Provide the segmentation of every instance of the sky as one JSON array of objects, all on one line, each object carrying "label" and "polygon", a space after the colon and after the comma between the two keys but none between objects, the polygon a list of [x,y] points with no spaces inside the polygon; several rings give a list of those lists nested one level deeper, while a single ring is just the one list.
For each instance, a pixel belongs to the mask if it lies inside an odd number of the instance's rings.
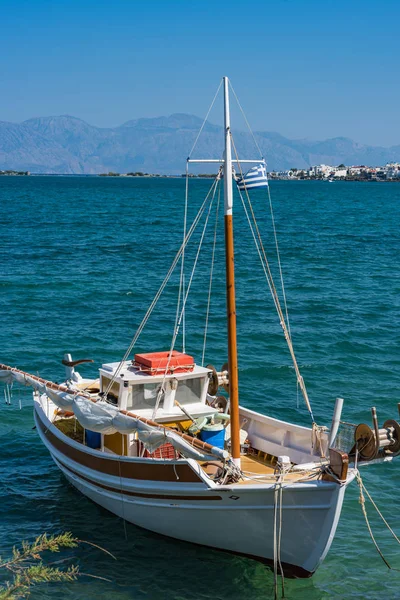
[{"label": "sky", "polygon": [[[37,116],[69,114],[101,127],[113,127],[131,119],[164,115],[180,112],[204,116],[223,75],[229,76],[253,130],[274,131],[291,138],[323,139],[345,135],[362,144],[389,146],[400,143],[399,95],[400,13],[395,0],[363,1],[266,0],[252,3],[234,0],[146,0],[114,0],[110,2],[86,0],[0,0],[0,120],[18,122]],[[210,121],[219,122],[219,115],[211,113]],[[237,118],[236,128],[245,129],[244,124]]]}]

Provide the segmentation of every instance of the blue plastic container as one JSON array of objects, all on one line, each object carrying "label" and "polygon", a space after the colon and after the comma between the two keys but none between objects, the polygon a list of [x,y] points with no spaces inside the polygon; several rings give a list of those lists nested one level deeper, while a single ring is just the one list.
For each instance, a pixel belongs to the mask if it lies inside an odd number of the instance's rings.
[{"label": "blue plastic container", "polygon": [[85,430],[86,445],[91,448],[96,449],[100,448],[101,446],[101,435],[100,433],[89,430]]},{"label": "blue plastic container", "polygon": [[225,434],[225,430],[222,424],[216,424],[214,425],[206,425],[200,432],[200,439],[205,442],[211,445],[219,448],[224,449]]}]

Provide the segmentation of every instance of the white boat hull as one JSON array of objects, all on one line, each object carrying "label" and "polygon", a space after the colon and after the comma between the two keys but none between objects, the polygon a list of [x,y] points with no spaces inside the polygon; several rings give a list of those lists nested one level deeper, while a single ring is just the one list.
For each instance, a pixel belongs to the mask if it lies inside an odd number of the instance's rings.
[{"label": "white boat hull", "polygon": [[[275,485],[271,483],[221,486],[211,481],[203,481],[196,471],[201,471],[195,461],[178,461],[121,457],[90,449],[67,438],[48,420],[39,402],[35,402],[35,419],[40,437],[50,452],[53,459],[71,484],[96,503],[129,522],[152,531],[174,538],[251,557],[272,564],[274,557],[274,523]],[[280,555],[286,576],[305,577],[312,575],[327,554],[335,533],[347,484],[355,477],[351,471],[345,484],[316,480],[308,482],[284,483],[283,496],[281,551]],[[128,469],[133,469],[133,475],[126,476]]]}]

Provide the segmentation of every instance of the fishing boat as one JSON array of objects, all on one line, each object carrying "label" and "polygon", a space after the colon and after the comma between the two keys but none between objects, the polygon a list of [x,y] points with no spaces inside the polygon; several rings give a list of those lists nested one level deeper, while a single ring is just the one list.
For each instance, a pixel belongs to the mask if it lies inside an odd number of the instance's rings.
[{"label": "fishing boat", "polygon": [[[35,425],[40,438],[66,479],[87,497],[130,523],[173,538],[249,557],[274,566],[275,571],[290,577],[309,577],[316,571],[330,548],[338,523],[346,490],[362,465],[391,460],[400,453],[400,426],[395,419],[386,420],[379,428],[376,410],[372,409],[372,426],[363,423],[353,427],[348,449],[338,444],[343,400],[338,397],[329,427],[317,425],[294,351],[286,312],[276,289],[250,200],[253,189],[268,187],[265,163],[261,158],[240,160],[237,155],[230,123],[230,82],[225,76],[221,83],[224,96],[224,156],[220,159],[187,158],[187,174],[193,163],[211,163],[219,169],[208,194],[190,227],[186,225],[187,209],[186,205],[183,241],[167,274],[123,357],[116,362],[101,364],[98,379],[82,378],[75,368],[91,359],[75,360],[67,353],[62,359],[66,372],[64,384],[58,384],[5,364],[0,364],[0,378],[7,386],[13,382],[33,387]],[[310,419],[310,426],[286,422],[240,405],[236,320],[233,215],[233,198],[238,195],[248,202],[246,212],[263,270],[293,363],[294,370]],[[220,369],[196,361],[185,348],[177,349],[178,336],[184,317],[193,274],[184,278],[185,251],[202,217],[207,220],[213,200],[223,186],[226,269],[227,361]],[[132,354],[135,344],[174,270],[180,268],[180,281],[175,323],[170,348],[160,348],[153,336],[147,352]],[[253,165],[244,173],[246,164]]]}]

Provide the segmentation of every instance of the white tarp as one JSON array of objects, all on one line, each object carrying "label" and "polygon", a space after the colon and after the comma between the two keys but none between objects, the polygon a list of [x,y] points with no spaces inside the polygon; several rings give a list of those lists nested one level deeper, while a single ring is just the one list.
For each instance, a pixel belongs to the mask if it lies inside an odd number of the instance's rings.
[{"label": "white tarp", "polygon": [[46,388],[46,394],[53,402],[57,406],[62,409],[72,411],[74,402],[74,396],[65,392],[55,391],[50,388]]},{"label": "white tarp", "polygon": [[113,423],[113,419],[117,412],[117,409],[105,402],[101,402],[94,403],[82,397],[77,396],[74,401],[73,410],[77,419],[82,426],[86,429],[107,435],[118,432]]},{"label": "white tarp", "polygon": [[47,388],[45,384],[27,375],[25,377],[25,385],[29,385],[33,387],[33,388],[41,393],[45,393]]},{"label": "white tarp", "polygon": [[0,370],[0,380],[2,383],[9,384],[13,383],[13,381],[17,381],[20,385],[29,386],[33,385],[33,378],[29,377],[28,376],[18,372],[9,370]]},{"label": "white tarp", "polygon": [[176,433],[162,427],[158,428],[147,424],[135,418],[123,414],[115,407],[103,401],[94,402],[81,395],[74,395],[72,389],[70,394],[66,392],[53,390],[30,376],[12,371],[4,371],[0,372],[0,381],[4,383],[11,383],[14,379],[24,385],[29,385],[47,395],[57,407],[63,410],[73,411],[77,419],[83,428],[107,435],[118,432],[124,434],[137,432],[140,440],[151,453],[167,442],[171,443],[174,447],[186,457],[201,460],[213,460],[216,456],[224,460],[229,456],[228,452],[214,446],[210,454],[205,454],[191,445],[191,444]]},{"label": "white tarp", "polygon": [[32,385],[31,383],[32,379],[30,377],[28,380],[27,376],[21,373],[17,372],[12,372],[13,377],[17,383],[22,384],[20,385],[28,386]]},{"label": "white tarp", "polygon": [[35,379],[27,374],[24,374],[16,371],[4,370],[0,370],[0,381],[3,383],[7,383],[9,384],[15,381],[20,384],[26,386],[31,386],[38,390],[40,393],[44,393],[46,389],[46,385]]},{"label": "white tarp", "polygon": [[13,374],[12,371],[5,370],[1,370],[0,373],[0,382],[6,384],[11,384],[14,380]]}]

